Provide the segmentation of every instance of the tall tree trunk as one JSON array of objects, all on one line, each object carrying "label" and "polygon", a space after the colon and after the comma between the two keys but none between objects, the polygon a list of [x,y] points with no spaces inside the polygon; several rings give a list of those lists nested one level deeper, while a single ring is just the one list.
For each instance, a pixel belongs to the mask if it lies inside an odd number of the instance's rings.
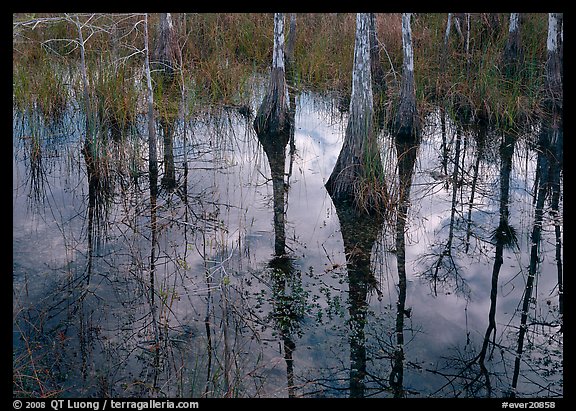
[{"label": "tall tree trunk", "polygon": [[274,18],[274,42],[272,67],[270,80],[266,94],[258,110],[253,125],[259,140],[269,161],[272,176],[274,205],[275,255],[280,256],[285,254],[285,211],[284,202],[286,185],[284,180],[285,168],[285,149],[290,137],[292,126],[290,118],[289,96],[285,77],[284,64],[284,13],[275,13]]},{"label": "tall tree trunk", "polygon": [[442,73],[445,69],[446,63],[448,56],[449,38],[451,30],[452,20],[452,13],[448,13],[447,18],[447,23],[444,38],[442,50],[441,60],[440,61],[441,71]]},{"label": "tall tree trunk", "polygon": [[415,84],[414,77],[414,60],[410,21],[411,13],[402,13],[402,33],[403,55],[403,73],[401,86],[400,101],[395,123],[395,134],[400,138],[412,138],[418,133],[419,123],[416,106]]},{"label": "tall tree trunk", "polygon": [[470,13],[466,13],[466,41],[465,45],[466,61],[466,74],[468,79],[470,75],[470,63],[471,59],[470,48],[470,17],[471,19]]},{"label": "tall tree trunk", "polygon": [[563,21],[563,16],[559,13],[550,13],[549,16],[547,47],[546,79],[547,97],[548,97],[545,103],[549,112],[558,115],[552,120],[560,120],[560,116],[562,108],[562,75],[563,77],[562,64],[563,58],[562,53],[563,47],[562,43]]},{"label": "tall tree trunk", "polygon": [[333,201],[341,201],[350,202],[369,211],[378,210],[381,206],[382,197],[380,196],[384,182],[383,177],[382,163],[373,127],[373,102],[372,83],[370,65],[370,26],[368,13],[358,13],[356,17],[356,31],[352,80],[352,88],[348,122],[345,134],[343,145],[333,170],[326,184],[326,188]]},{"label": "tall tree trunk", "polygon": [[[147,84],[147,114],[148,136],[149,160],[149,171],[152,177],[154,177],[157,181],[158,172],[157,155],[156,138],[153,89],[152,83],[150,61],[148,27],[148,16],[146,13],[145,18],[145,28],[144,32],[145,40],[145,72]],[[153,192],[154,196],[156,196],[158,192]]]},{"label": "tall tree trunk", "polygon": [[384,123],[384,109],[386,88],[384,68],[380,61],[380,48],[377,35],[376,14],[374,13],[370,13],[370,61],[372,81],[373,87],[374,107],[375,121],[379,129]]},{"label": "tall tree trunk", "polygon": [[[556,243],[556,255],[559,301],[559,311],[562,320],[564,310],[563,287],[563,271],[561,249],[562,251],[561,224],[561,217],[559,213],[559,206],[561,187],[561,173],[563,165],[563,15],[558,13],[550,13],[549,18],[549,31],[547,45],[548,59],[547,57],[546,81],[548,97],[545,104],[549,119],[548,129],[549,139],[549,155],[550,161],[549,184],[551,192],[551,212],[554,220]],[[560,329],[563,330],[563,321]]]},{"label": "tall tree trunk", "polygon": [[158,32],[155,47],[152,54],[153,68],[162,72],[167,80],[172,80],[177,66],[180,60],[180,50],[178,46],[176,35],[172,19],[171,13],[160,13],[159,18]]},{"label": "tall tree trunk", "polygon": [[[267,157],[271,171],[273,194],[274,250],[274,257],[269,264],[272,269],[273,291],[273,317],[282,341],[286,368],[288,397],[295,397],[296,393],[294,382],[294,369],[293,352],[297,349],[292,335],[299,326],[297,302],[292,291],[295,282],[299,281],[293,268],[291,259],[286,255],[285,210],[288,183],[285,179],[286,146],[289,139],[291,143],[291,154],[295,151],[294,137],[295,96],[288,93],[288,82],[294,85],[294,49],[296,29],[296,15],[291,13],[289,35],[284,45],[284,14],[276,13],[274,17],[274,42],[272,72],[268,90],[253,124]],[[271,115],[275,118],[264,117]]]},{"label": "tall tree trunk", "polygon": [[274,18],[274,35],[273,58],[271,74],[269,84],[264,98],[257,112],[253,125],[260,141],[265,151],[273,150],[277,150],[277,146],[285,146],[289,137],[289,131],[291,126],[288,115],[289,107],[289,102],[287,86],[285,75],[284,54],[284,13],[275,13]]},{"label": "tall tree trunk", "polygon": [[503,55],[503,63],[506,77],[513,78],[516,74],[521,65],[522,55],[520,36],[520,27],[521,19],[520,13],[511,13],[509,21],[509,31],[508,38]]}]

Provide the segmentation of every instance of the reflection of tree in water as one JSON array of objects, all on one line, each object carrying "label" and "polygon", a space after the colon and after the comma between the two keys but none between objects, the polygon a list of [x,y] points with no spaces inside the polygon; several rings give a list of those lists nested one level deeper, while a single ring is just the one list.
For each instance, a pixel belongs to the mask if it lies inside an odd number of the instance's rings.
[{"label": "reflection of tree in water", "polygon": [[469,294],[469,287],[461,274],[461,268],[459,267],[455,258],[453,245],[454,237],[454,230],[457,219],[458,191],[461,186],[461,168],[460,164],[461,158],[462,132],[461,128],[458,124],[456,127],[456,138],[453,163],[454,167],[451,177],[452,187],[451,205],[448,235],[445,243],[432,244],[432,251],[419,257],[422,264],[427,268],[419,275],[423,278],[429,281],[435,296],[438,296],[438,286],[440,285],[449,289],[453,289],[457,293],[465,296]]},{"label": "reflection of tree in water", "polygon": [[[273,309],[271,314],[274,325],[282,340],[287,370],[287,380],[289,397],[294,397],[296,393],[294,381],[293,353],[296,348],[293,336],[300,333],[300,323],[305,313],[305,295],[302,285],[300,272],[294,268],[293,261],[286,251],[285,218],[285,205],[287,201],[288,185],[285,181],[285,150],[289,137],[283,137],[274,140],[269,139],[265,150],[271,171],[273,190],[274,252],[274,256],[269,264],[272,283],[272,301]],[[290,115],[292,122],[294,118],[295,106]]]},{"label": "reflection of tree in water", "polygon": [[[272,309],[271,316],[276,330],[282,340],[287,373],[288,396],[293,398],[296,394],[294,379],[294,368],[293,353],[296,348],[293,335],[300,332],[299,323],[304,315],[304,296],[300,274],[294,269],[292,260],[286,253],[286,204],[289,185],[285,179],[286,145],[291,142],[291,159],[295,151],[294,141],[295,95],[289,96],[284,67],[284,13],[276,13],[274,17],[274,43],[272,72],[265,96],[259,108],[254,124],[258,139],[267,157],[271,172],[273,196],[274,256],[270,263],[272,286]],[[291,39],[294,35],[295,21],[292,22],[290,31]]]},{"label": "reflection of tree in water", "polygon": [[[458,356],[448,358],[447,367],[457,370],[453,373],[444,375],[448,382],[438,389],[437,393],[444,392],[448,389],[452,390],[450,395],[472,397],[492,397],[495,388],[504,386],[503,375],[496,371],[490,371],[487,367],[487,361],[493,361],[494,350],[499,345],[496,341],[497,324],[496,319],[496,309],[499,273],[503,262],[503,253],[506,248],[517,248],[517,241],[514,228],[509,224],[509,202],[510,180],[512,168],[512,162],[516,137],[506,132],[502,138],[500,149],[500,156],[501,160],[500,173],[499,223],[492,233],[492,241],[495,247],[495,255],[492,273],[490,297],[490,307],[488,315],[488,325],[485,333],[480,351],[476,354],[468,352],[472,347],[468,336],[465,352],[460,352]],[[477,164],[473,175],[477,176]],[[499,384],[494,384],[494,377]],[[488,349],[491,342],[492,348]]]},{"label": "reflection of tree in water", "polygon": [[415,138],[398,135],[395,139],[398,162],[399,188],[399,198],[396,225],[396,251],[398,278],[398,288],[399,292],[397,304],[397,311],[395,327],[396,339],[396,345],[393,354],[393,363],[389,378],[389,383],[395,397],[404,397],[403,381],[404,365],[404,317],[410,317],[411,313],[406,307],[406,253],[405,236],[408,211],[410,203],[410,190],[412,183],[412,176],[419,146],[419,136]]},{"label": "reflection of tree in water", "polygon": [[492,274],[490,298],[490,308],[488,316],[488,326],[485,333],[482,347],[477,359],[481,373],[484,376],[486,393],[488,397],[492,397],[492,385],[489,372],[486,367],[485,362],[491,335],[493,336],[492,345],[492,349],[489,356],[490,359],[496,346],[496,307],[498,287],[498,280],[501,267],[503,263],[503,253],[505,248],[518,248],[515,230],[509,223],[509,202],[510,180],[514,147],[516,140],[512,135],[506,132],[502,139],[500,151],[501,160],[500,175],[500,213],[499,224],[493,233],[492,239],[495,244],[495,256]]},{"label": "reflection of tree in water", "polygon": [[335,206],[339,220],[345,251],[349,290],[348,302],[350,334],[349,338],[350,350],[350,397],[364,397],[366,389],[365,379],[367,374],[366,365],[367,360],[365,328],[367,319],[368,307],[368,297],[371,292],[375,291],[379,293],[377,281],[371,268],[371,256],[372,248],[382,228],[383,220],[379,215],[370,215],[360,212],[352,204],[336,201]]},{"label": "reflection of tree in water", "polygon": [[[534,221],[530,238],[530,264],[522,303],[520,323],[510,396],[515,397],[517,392],[521,364],[525,357],[524,339],[529,335],[529,327],[540,325],[550,329],[559,327],[559,331],[555,334],[549,331],[548,341],[561,340],[563,308],[563,275],[560,252],[561,248],[561,231],[559,225],[559,209],[561,171],[563,156],[563,104],[561,64],[561,46],[557,47],[562,29],[562,18],[552,12],[549,19],[549,32],[548,51],[546,86],[546,98],[543,104],[546,113],[543,120],[538,140],[537,182],[536,187]],[[559,301],[559,323],[540,323],[536,318],[531,319],[533,324],[528,324],[531,308],[536,302],[536,298],[532,297],[533,292],[536,285],[541,259],[541,245],[544,217],[544,210],[547,198],[551,202],[551,206],[555,229],[558,289]],[[547,392],[550,387],[542,386],[541,391]],[[557,372],[560,365],[551,373]]]}]

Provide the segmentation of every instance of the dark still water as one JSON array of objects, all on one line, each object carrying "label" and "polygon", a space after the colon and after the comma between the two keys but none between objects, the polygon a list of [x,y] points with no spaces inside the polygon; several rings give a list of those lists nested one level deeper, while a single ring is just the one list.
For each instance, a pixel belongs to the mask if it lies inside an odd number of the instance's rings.
[{"label": "dark still water", "polygon": [[[121,142],[110,137],[94,163],[83,152],[83,116],[71,109],[54,124],[31,115],[14,114],[13,157],[13,394],[83,397],[482,397],[563,397],[563,343],[558,255],[562,261],[562,193],[549,189],[538,214],[538,152],[534,149],[539,128],[515,138],[493,129],[459,127],[435,114],[429,117],[419,145],[407,151],[383,131],[380,135],[389,191],[396,196],[387,219],[359,219],[348,211],[336,210],[324,187],[340,151],[347,120],[330,99],[304,93],[296,99],[294,150],[287,146],[285,170],[285,256],[275,258],[274,199],[271,166],[256,137],[251,122],[234,110],[218,110],[190,121],[158,125],[159,181],[149,179],[146,125],[123,130]],[[537,247],[532,247],[534,227],[541,232]]]}]

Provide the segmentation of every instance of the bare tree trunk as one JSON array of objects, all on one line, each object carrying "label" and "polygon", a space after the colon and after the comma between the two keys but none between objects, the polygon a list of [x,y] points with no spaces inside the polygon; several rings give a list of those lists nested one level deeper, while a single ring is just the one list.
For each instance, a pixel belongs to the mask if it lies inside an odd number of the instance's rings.
[{"label": "bare tree trunk", "polygon": [[82,151],[85,157],[87,164],[94,164],[97,156],[96,144],[98,143],[96,137],[96,116],[92,108],[90,96],[85,54],[85,41],[83,36],[82,27],[78,16],[75,16],[74,23],[78,32],[78,41],[80,52],[80,66],[83,88],[83,98],[85,117],[85,134],[84,145]]},{"label": "bare tree trunk", "polygon": [[512,77],[516,74],[522,59],[522,54],[520,38],[520,24],[521,22],[520,13],[511,13],[509,21],[509,35],[503,55],[503,63],[506,76]]},{"label": "bare tree trunk", "polygon": [[381,208],[383,177],[382,163],[373,127],[373,97],[370,64],[369,13],[358,13],[356,20],[356,32],[354,58],[354,64],[352,76],[352,88],[348,123],[343,145],[333,170],[326,184],[326,188],[333,201],[344,201],[351,202],[369,211]]},{"label": "bare tree trunk", "polygon": [[466,41],[465,45],[466,61],[466,70],[467,76],[469,79],[470,71],[469,73],[470,67],[470,61],[471,57],[470,52],[470,13],[466,13]]},{"label": "bare tree trunk", "polygon": [[155,121],[154,112],[154,102],[152,82],[150,65],[149,50],[148,21],[148,16],[146,13],[145,18],[144,32],[145,50],[145,71],[147,83],[147,103],[148,135],[149,161],[149,173],[157,179],[158,173],[156,139]]},{"label": "bare tree trunk", "polygon": [[453,16],[453,23],[460,39],[462,41],[464,40],[464,36],[462,32],[461,23],[461,19],[464,15],[464,13],[455,13]]},{"label": "bare tree trunk", "polygon": [[84,40],[82,30],[82,26],[80,23],[78,16],[76,16],[75,22],[78,32],[78,40],[80,51],[80,57],[81,73],[83,85],[83,96],[85,108],[86,118],[86,130],[87,136],[92,134],[93,130],[93,113],[91,109],[91,105],[89,93],[89,87],[87,77],[87,73],[86,66]]},{"label": "bare tree trunk", "polygon": [[547,55],[548,53],[546,68],[546,83],[548,98],[545,103],[550,111],[561,113],[562,105],[562,78],[563,74],[562,69],[562,62],[563,58],[562,53],[562,37],[563,16],[559,13],[549,13],[549,25],[547,43]]},{"label": "bare tree trunk", "polygon": [[289,109],[289,104],[288,93],[285,75],[284,54],[284,17],[283,13],[275,13],[274,20],[274,37],[273,60],[270,80],[265,97],[257,112],[253,125],[259,139],[262,144],[265,151],[272,149],[278,144],[276,140],[286,138],[286,142],[282,146],[286,145],[289,134],[290,124],[288,113]]},{"label": "bare tree trunk", "polygon": [[451,30],[452,20],[452,13],[448,13],[447,18],[447,22],[444,39],[443,46],[442,58],[441,63],[442,67],[444,67],[445,60],[446,60],[449,42],[449,38]]},{"label": "bare tree trunk", "polygon": [[[547,76],[546,81],[548,97],[545,103],[547,112],[550,117],[549,124],[544,126],[549,130],[549,147],[548,151],[550,159],[549,183],[552,194],[551,202],[552,214],[554,220],[556,243],[556,254],[559,300],[559,312],[562,319],[564,310],[563,287],[562,244],[559,209],[560,191],[560,176],[563,165],[563,51],[563,15],[558,13],[550,13],[549,18],[549,31],[547,45],[548,54],[547,65]],[[563,320],[561,328],[563,331]]]},{"label": "bare tree trunk", "polygon": [[153,64],[152,63],[153,68],[162,72],[167,80],[172,80],[174,75],[175,69],[180,60],[180,50],[178,46],[174,27],[173,25],[171,13],[160,13],[158,31],[155,48],[152,54]]},{"label": "bare tree trunk", "polygon": [[285,209],[284,205],[285,183],[284,179],[285,167],[285,149],[290,137],[292,126],[290,116],[289,98],[284,68],[284,13],[275,13],[274,18],[274,43],[272,69],[269,85],[265,96],[258,110],[253,124],[258,138],[267,156],[271,169],[273,186],[274,208],[275,254],[279,256],[285,254]]},{"label": "bare tree trunk", "polygon": [[396,135],[402,138],[412,138],[418,134],[419,127],[419,123],[416,106],[416,101],[414,75],[414,61],[410,21],[411,13],[403,13],[402,18],[402,23],[403,63],[403,72],[399,106],[395,124],[395,131]]}]

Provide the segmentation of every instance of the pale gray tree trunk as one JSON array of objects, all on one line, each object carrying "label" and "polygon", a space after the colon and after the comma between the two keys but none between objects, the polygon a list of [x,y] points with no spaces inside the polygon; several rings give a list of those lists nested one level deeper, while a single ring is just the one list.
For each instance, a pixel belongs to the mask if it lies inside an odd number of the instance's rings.
[{"label": "pale gray tree trunk", "polygon": [[145,72],[147,84],[147,104],[148,136],[149,158],[149,173],[157,178],[158,172],[157,158],[156,137],[154,107],[154,96],[152,82],[150,60],[149,44],[148,25],[148,14],[145,14],[144,27],[144,36],[145,48],[144,52],[145,62]]},{"label": "pale gray tree trunk", "polygon": [[419,127],[419,123],[416,106],[415,84],[414,75],[414,61],[410,19],[412,13],[403,13],[402,18],[402,32],[403,54],[403,71],[399,106],[396,118],[395,131],[396,135],[406,138],[413,138],[417,135]]},{"label": "pale gray tree trunk", "polygon": [[[352,88],[349,112],[349,117],[343,145],[333,170],[326,184],[327,191],[334,201],[351,201],[360,206],[370,209],[379,206],[379,185],[383,185],[382,164],[373,125],[373,97],[370,58],[370,17],[368,13],[358,13],[356,19],[356,31],[352,80]],[[374,190],[373,194],[365,193],[365,189]],[[361,194],[365,202],[359,203]]]},{"label": "pale gray tree trunk", "polygon": [[453,23],[459,38],[462,42],[464,40],[464,36],[462,32],[461,23],[461,18],[464,17],[464,13],[455,13],[453,16]]},{"label": "pale gray tree trunk", "polygon": [[466,41],[465,46],[466,60],[467,64],[466,65],[466,69],[467,77],[469,77],[470,71],[469,73],[470,67],[470,61],[471,57],[470,52],[470,13],[466,13]]},{"label": "pale gray tree trunk", "polygon": [[448,13],[447,19],[447,23],[444,38],[441,57],[440,60],[441,73],[444,72],[446,66],[446,62],[448,57],[449,39],[451,30],[452,22],[452,13]]},{"label": "pale gray tree trunk", "polygon": [[274,39],[272,69],[269,83],[266,93],[257,113],[253,124],[258,138],[267,156],[270,165],[273,188],[274,216],[275,244],[275,255],[280,256],[285,254],[285,199],[286,185],[284,180],[285,172],[285,149],[290,137],[291,127],[289,97],[285,75],[284,54],[284,13],[275,13],[274,18]]},{"label": "pale gray tree trunk", "polygon": [[548,96],[550,100],[547,104],[562,105],[562,62],[563,58],[562,53],[562,35],[563,17],[561,13],[549,13],[549,18],[547,44],[546,84]]},{"label": "pale gray tree trunk", "polygon": [[[562,247],[561,229],[562,217],[559,211],[559,204],[561,193],[561,181],[560,176],[563,165],[563,15],[559,13],[550,13],[549,18],[549,30],[547,44],[547,72],[546,85],[548,92],[548,97],[545,103],[549,118],[544,128],[548,130],[548,147],[547,152],[549,157],[550,171],[549,185],[552,193],[551,198],[551,205],[556,237],[556,255],[558,282],[559,304],[559,312],[562,317],[564,309],[563,290],[563,272],[561,251]],[[563,330],[563,324],[560,329]]]},{"label": "pale gray tree trunk", "polygon": [[160,13],[159,20],[158,31],[154,51],[152,55],[153,64],[152,65],[153,69],[158,70],[166,75],[168,79],[172,79],[175,70],[180,60],[180,50],[178,46],[176,35],[172,19],[171,13]]},{"label": "pale gray tree trunk", "polygon": [[289,131],[290,127],[290,123],[288,114],[289,106],[288,92],[285,75],[284,52],[284,13],[275,13],[274,20],[274,38],[273,59],[270,80],[264,99],[258,110],[253,124],[256,132],[265,150],[271,145],[276,144],[272,141]]},{"label": "pale gray tree trunk", "polygon": [[520,35],[520,27],[521,19],[520,13],[510,13],[508,38],[503,55],[504,71],[506,76],[513,77],[516,73],[521,63],[522,57]]}]

